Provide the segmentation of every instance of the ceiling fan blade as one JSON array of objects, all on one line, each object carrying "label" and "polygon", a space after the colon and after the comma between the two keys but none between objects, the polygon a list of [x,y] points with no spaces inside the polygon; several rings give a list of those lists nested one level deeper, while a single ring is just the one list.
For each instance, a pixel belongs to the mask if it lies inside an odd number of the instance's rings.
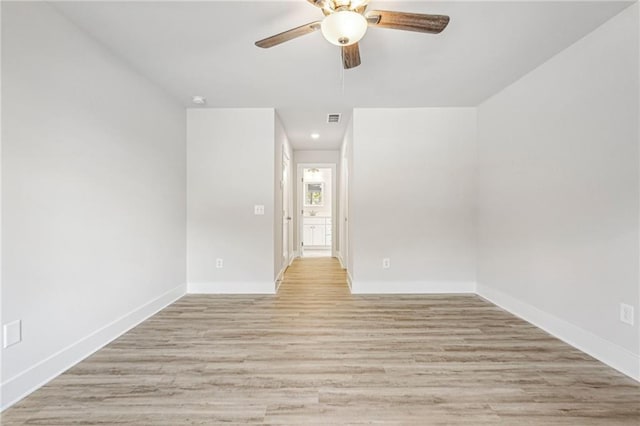
[{"label": "ceiling fan blade", "polygon": [[449,16],[411,13],[377,10],[367,13],[367,19],[370,26],[376,27],[437,34],[444,30],[448,24],[450,19]]},{"label": "ceiling fan blade", "polygon": [[267,38],[255,42],[255,45],[262,48],[269,48],[280,44],[293,39],[316,31],[320,28],[321,21],[316,21],[289,30]]},{"label": "ceiling fan blade", "polygon": [[342,46],[342,57],[343,65],[344,69],[349,69],[354,68],[360,65],[361,61],[358,42],[348,46]]}]

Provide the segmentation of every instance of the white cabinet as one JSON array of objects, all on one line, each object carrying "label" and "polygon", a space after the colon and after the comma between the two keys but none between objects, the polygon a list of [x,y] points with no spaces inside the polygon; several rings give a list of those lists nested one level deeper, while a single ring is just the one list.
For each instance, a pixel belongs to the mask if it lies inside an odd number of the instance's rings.
[{"label": "white cabinet", "polygon": [[310,225],[312,228],[312,240],[311,238],[312,244],[310,245],[319,246],[324,246],[325,244],[325,225],[323,224],[321,225]]},{"label": "white cabinet", "polygon": [[331,233],[331,218],[317,217],[303,217],[303,242],[305,247],[324,246],[330,246],[332,242]]},{"label": "white cabinet", "polygon": [[303,241],[305,246],[309,246],[313,245],[313,241],[314,241],[313,237],[314,225],[304,223],[303,228]]}]

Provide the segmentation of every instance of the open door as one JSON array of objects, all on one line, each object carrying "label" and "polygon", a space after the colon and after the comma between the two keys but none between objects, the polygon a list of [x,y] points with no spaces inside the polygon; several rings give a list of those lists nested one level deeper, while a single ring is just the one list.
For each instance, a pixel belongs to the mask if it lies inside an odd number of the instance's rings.
[{"label": "open door", "polygon": [[282,188],[282,209],[283,213],[282,218],[282,257],[283,255],[282,264],[284,265],[288,265],[291,258],[291,245],[292,227],[291,206],[292,204],[290,186],[290,159],[285,149],[283,149],[282,160],[282,176],[281,180]]}]

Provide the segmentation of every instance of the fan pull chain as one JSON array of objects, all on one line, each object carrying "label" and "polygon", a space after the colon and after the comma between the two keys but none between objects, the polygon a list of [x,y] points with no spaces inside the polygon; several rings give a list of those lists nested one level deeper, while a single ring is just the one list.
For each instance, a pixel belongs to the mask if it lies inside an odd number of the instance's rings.
[{"label": "fan pull chain", "polygon": [[344,78],[345,76],[343,63],[342,56],[342,52],[341,52],[339,64],[341,88],[341,94],[344,95],[344,91],[345,83]]}]

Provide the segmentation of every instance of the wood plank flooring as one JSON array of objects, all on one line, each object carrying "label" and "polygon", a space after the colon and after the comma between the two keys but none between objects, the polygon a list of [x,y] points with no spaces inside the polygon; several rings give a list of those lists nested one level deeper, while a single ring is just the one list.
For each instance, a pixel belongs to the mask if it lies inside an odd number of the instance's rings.
[{"label": "wood plank flooring", "polygon": [[422,425],[640,425],[640,385],[538,329],[475,296],[447,295],[354,296],[349,293],[344,273],[334,259],[311,258],[297,261],[288,269],[277,296],[188,295],[46,385],[2,414],[2,425],[181,425],[186,424],[343,425],[347,424]]}]

